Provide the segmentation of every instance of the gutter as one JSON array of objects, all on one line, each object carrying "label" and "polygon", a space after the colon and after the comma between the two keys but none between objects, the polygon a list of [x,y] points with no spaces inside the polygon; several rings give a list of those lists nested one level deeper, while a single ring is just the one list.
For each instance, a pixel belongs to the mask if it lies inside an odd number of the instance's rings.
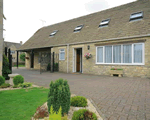
[{"label": "gutter", "polygon": [[[99,42],[108,41],[119,40],[126,39],[139,38],[146,37],[150,37],[150,34],[145,34],[147,35],[140,35],[128,37],[112,38],[110,39],[96,40],[91,41],[79,42],[73,43],[63,44],[48,46],[51,47],[55,47],[62,46],[73,45],[78,44],[91,43]],[[33,49],[40,49],[38,48],[30,48]],[[46,47],[39,47],[42,48],[48,48]],[[18,51],[23,51],[21,50],[15,50]],[[25,49],[23,50],[28,50],[26,49]]]},{"label": "gutter", "polygon": [[69,67],[68,69],[69,66],[69,44],[67,44],[67,74],[68,72]]}]

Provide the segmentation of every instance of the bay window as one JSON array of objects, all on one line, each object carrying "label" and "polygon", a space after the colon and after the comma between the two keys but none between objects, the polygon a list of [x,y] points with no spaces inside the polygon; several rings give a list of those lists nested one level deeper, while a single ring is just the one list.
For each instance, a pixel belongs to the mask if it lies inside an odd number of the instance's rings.
[{"label": "bay window", "polygon": [[96,49],[97,53],[96,51],[96,64],[117,64],[134,65],[144,65],[144,43],[134,43],[132,44],[127,44],[117,45],[101,46],[97,46]]}]

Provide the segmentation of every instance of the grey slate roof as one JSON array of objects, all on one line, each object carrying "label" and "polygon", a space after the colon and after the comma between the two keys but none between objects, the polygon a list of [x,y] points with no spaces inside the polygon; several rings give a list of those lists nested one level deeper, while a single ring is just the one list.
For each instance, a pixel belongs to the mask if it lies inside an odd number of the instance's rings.
[{"label": "grey slate roof", "polygon": [[4,46],[7,47],[11,47],[9,46],[14,45],[17,49],[20,48],[21,44],[19,43],[10,42],[4,41]]},{"label": "grey slate roof", "polygon": [[[150,34],[150,0],[141,0],[134,2],[120,6],[94,13],[88,15],[73,19],[67,21],[44,27],[40,29],[26,42],[17,50],[24,50],[28,49],[39,48],[48,47],[56,45],[72,43],[89,41],[98,40],[108,39],[122,37],[126,37],[140,35]],[[129,22],[129,19],[131,14],[139,11],[143,11],[144,15],[144,17],[142,20]],[[98,28],[99,25],[102,20],[108,19],[109,18],[111,19],[109,24],[108,27]],[[76,33],[73,32],[76,26],[80,25],[83,24],[84,26],[80,32]],[[50,33],[51,33],[55,30],[59,30],[54,37],[49,37]]]}]

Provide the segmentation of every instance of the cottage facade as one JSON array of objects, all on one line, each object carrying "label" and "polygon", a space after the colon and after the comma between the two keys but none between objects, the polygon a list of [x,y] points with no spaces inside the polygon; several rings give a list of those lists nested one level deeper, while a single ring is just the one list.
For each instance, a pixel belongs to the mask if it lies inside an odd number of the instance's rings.
[{"label": "cottage facade", "polygon": [[[35,69],[40,69],[39,56],[41,52],[54,52],[59,54],[59,71],[64,72],[71,73],[78,72],[86,74],[106,75],[110,75],[109,71],[112,68],[123,68],[123,76],[132,77],[150,77],[150,40],[150,0],[140,0],[138,1],[116,7],[74,19],[67,21],[44,27],[40,29],[23,45],[17,50],[26,52],[26,57],[30,57],[28,58],[25,63],[28,69],[32,67]],[[89,53],[93,56],[91,58],[87,59],[83,56],[87,53]],[[31,59],[31,53],[35,56]],[[34,65],[30,66],[32,62]]]}]

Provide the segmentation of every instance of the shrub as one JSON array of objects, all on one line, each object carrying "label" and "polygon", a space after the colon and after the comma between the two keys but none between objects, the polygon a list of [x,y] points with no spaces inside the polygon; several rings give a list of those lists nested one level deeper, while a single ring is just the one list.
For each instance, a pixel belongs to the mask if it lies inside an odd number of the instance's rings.
[{"label": "shrub", "polygon": [[47,108],[38,107],[36,111],[37,111],[37,114],[33,117],[36,119],[47,117],[48,117],[48,112]]},{"label": "shrub", "polygon": [[20,54],[20,59],[23,61],[25,61],[25,53],[21,53],[23,54]]},{"label": "shrub", "polygon": [[88,109],[81,109],[79,110],[74,112],[73,115],[72,120],[97,120],[96,114],[87,110]]},{"label": "shrub", "polygon": [[0,87],[4,82],[5,84],[5,78],[2,76],[0,76]]},{"label": "shrub", "polygon": [[51,81],[50,86],[50,91],[49,91],[47,103],[48,107],[48,111],[50,111],[50,106],[53,106],[54,111],[57,112],[58,112],[60,105],[62,108],[62,115],[63,117],[65,112],[67,115],[70,108],[70,89],[68,84],[67,81],[62,79],[62,78],[59,79],[55,81],[56,82]]},{"label": "shrub", "polygon": [[14,85],[13,88],[18,88],[18,85]]},{"label": "shrub", "polygon": [[6,88],[10,86],[10,84],[8,83],[3,83],[0,87],[1,88]]},{"label": "shrub", "polygon": [[79,96],[75,96],[71,98],[71,106],[79,107],[83,107],[87,106],[87,99],[85,97]]},{"label": "shrub", "polygon": [[3,56],[3,62],[2,75],[6,80],[9,80],[9,78],[8,74],[12,73],[11,72],[9,68],[9,62],[8,58],[4,55]]},{"label": "shrub", "polygon": [[47,67],[47,71],[50,71],[51,67],[50,63],[48,63]]},{"label": "shrub", "polygon": [[23,83],[24,81],[24,80],[23,76],[19,75],[18,75],[14,77],[13,80],[14,85],[18,85],[19,83]]},{"label": "shrub", "polygon": [[51,106],[50,111],[49,120],[61,120],[61,114],[62,110],[60,105],[60,107],[58,111],[58,112],[57,114],[54,110],[53,112],[53,106]]},{"label": "shrub", "polygon": [[21,84],[18,84],[18,87],[26,88],[27,87],[31,87],[32,85],[33,84],[29,82],[25,82]]}]

